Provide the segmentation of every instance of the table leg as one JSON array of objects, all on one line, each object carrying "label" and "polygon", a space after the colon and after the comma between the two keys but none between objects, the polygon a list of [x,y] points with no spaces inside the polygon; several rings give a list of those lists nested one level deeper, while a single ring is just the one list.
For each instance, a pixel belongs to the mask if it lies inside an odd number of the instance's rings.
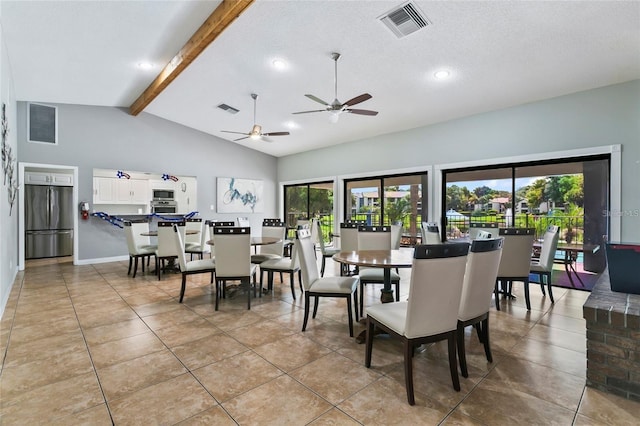
[{"label": "table leg", "polygon": [[381,291],[381,302],[385,303],[394,302],[393,289],[391,283],[391,268],[383,268],[384,276],[384,283],[383,288]]}]

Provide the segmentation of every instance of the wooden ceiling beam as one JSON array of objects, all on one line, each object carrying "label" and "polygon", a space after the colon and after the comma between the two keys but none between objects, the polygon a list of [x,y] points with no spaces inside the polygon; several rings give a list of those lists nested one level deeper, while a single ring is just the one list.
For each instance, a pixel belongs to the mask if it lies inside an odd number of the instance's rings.
[{"label": "wooden ceiling beam", "polygon": [[136,116],[149,104],[185,69],[206,49],[208,45],[242,13],[255,0],[224,0],[220,4],[165,67],[154,80],[134,102],[129,108],[130,114]]}]

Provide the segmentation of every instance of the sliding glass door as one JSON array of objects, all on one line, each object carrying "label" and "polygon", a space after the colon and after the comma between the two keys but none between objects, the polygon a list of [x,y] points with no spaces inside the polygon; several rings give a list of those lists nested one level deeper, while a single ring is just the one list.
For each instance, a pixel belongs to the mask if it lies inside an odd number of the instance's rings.
[{"label": "sliding glass door", "polygon": [[422,209],[426,204],[426,193],[427,183],[427,173],[421,173],[382,176],[345,180],[345,199],[344,220],[362,220],[371,225],[382,225],[399,224],[403,226],[403,245],[415,245],[420,234],[420,224],[423,219]]},{"label": "sliding glass door", "polygon": [[329,236],[333,228],[334,219],[333,214],[334,198],[333,189],[334,185],[332,181],[290,185],[284,186],[284,202],[285,220],[288,227],[295,229],[298,219],[307,220],[315,218],[320,221],[325,237]]},{"label": "sliding glass door", "polygon": [[[609,155],[582,158],[564,159],[532,163],[523,163],[466,169],[448,170],[443,172],[443,237],[450,238],[468,235],[473,223],[497,223],[499,227],[534,227],[538,239],[542,236],[547,226],[556,225],[560,227],[560,239],[562,243],[590,243],[598,245],[604,242],[608,233],[608,216],[602,213],[607,211],[609,203]],[[600,252],[584,254],[584,269],[599,272],[604,268],[604,254]]]}]

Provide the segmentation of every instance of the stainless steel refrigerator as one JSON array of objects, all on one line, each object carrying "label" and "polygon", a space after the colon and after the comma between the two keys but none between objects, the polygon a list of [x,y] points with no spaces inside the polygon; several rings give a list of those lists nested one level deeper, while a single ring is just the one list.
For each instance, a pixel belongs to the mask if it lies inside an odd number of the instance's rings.
[{"label": "stainless steel refrigerator", "polygon": [[25,185],[25,229],[26,233],[25,244],[25,259],[50,257],[69,256],[73,254],[73,187],[65,186]]}]

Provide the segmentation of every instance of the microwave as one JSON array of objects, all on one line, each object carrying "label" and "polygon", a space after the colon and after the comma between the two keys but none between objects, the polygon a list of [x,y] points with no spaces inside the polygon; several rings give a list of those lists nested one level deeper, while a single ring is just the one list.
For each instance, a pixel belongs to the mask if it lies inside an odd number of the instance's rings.
[{"label": "microwave", "polygon": [[153,189],[153,200],[174,200],[174,190],[166,189]]}]

